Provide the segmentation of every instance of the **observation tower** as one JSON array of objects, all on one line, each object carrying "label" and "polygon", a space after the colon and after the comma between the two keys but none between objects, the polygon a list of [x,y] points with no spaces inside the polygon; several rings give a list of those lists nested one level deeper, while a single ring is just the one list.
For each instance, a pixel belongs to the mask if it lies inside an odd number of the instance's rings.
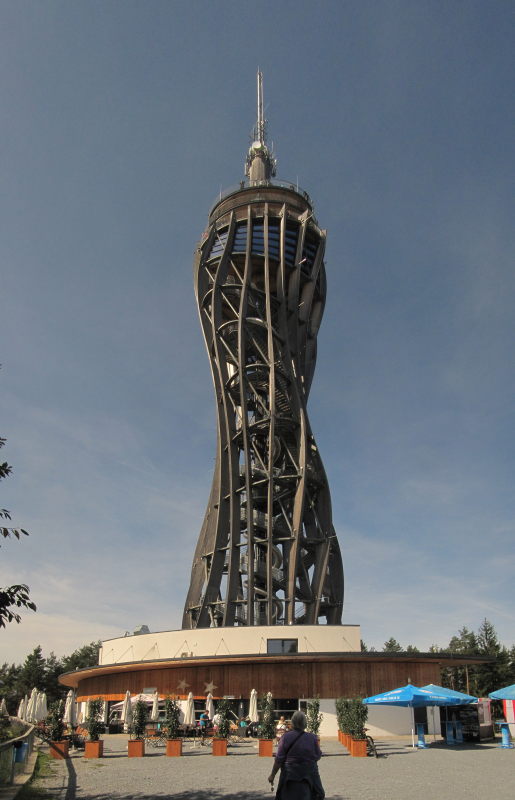
[{"label": "observation tower", "polygon": [[210,212],[208,226],[198,246],[194,266],[195,290],[202,329],[211,366],[217,409],[217,441],[215,470],[208,505],[193,560],[191,579],[183,616],[183,629],[236,626],[341,624],[343,601],[343,569],[339,546],[332,523],[331,500],[327,479],[306,409],[316,362],[317,338],[327,292],[324,259],[326,232],[318,227],[309,196],[295,185],[274,180],[277,162],[267,143],[263,103],[262,73],[257,74],[257,120],[246,162],[246,176],[237,189],[223,194]]},{"label": "observation tower", "polygon": [[[333,525],[328,484],[306,409],[316,361],[317,335],[325,304],[326,286],[324,262],[325,232],[318,227],[309,197],[295,185],[275,181],[275,160],[266,140],[261,76],[258,72],[258,115],[246,166],[246,180],[220,198],[212,210],[195,258],[195,282],[198,308],[214,382],[218,428],[216,464],[208,506],[196,548],[181,630],[153,632],[141,630],[102,642],[98,665],[60,675],[62,685],[76,689],[79,702],[103,697],[109,717],[109,705],[124,700],[126,692],[178,696],[184,714],[193,695],[198,720],[210,694],[215,698],[233,698],[233,713],[248,715],[252,693],[273,694],[276,716],[289,715],[311,698],[319,697],[324,718],[320,735],[336,736],[335,698],[374,695],[404,684],[408,675],[415,685],[441,684],[441,668],[487,662],[489,657],[436,653],[361,652],[360,625],[341,623],[343,600],[343,568]],[[369,722],[373,735],[410,734],[412,716],[386,718],[379,708],[370,709]],[[438,714],[432,728],[440,731]]]}]

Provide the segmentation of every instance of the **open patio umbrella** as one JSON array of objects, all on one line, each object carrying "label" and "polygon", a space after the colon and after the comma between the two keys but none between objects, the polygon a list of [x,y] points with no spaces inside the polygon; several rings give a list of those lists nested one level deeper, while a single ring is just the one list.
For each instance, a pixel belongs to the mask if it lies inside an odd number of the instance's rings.
[{"label": "open patio umbrella", "polygon": [[159,717],[159,698],[157,690],[153,694],[152,708],[150,717],[151,721],[157,722]]},{"label": "open patio umbrella", "polygon": [[515,700],[515,684],[514,684],[489,693],[489,698],[493,699],[502,700]]},{"label": "open patio umbrella", "polygon": [[132,721],[132,711],[131,696],[129,690],[127,690],[123,703],[120,720],[124,723],[124,731],[128,732],[130,724]]},{"label": "open patio umbrella", "polygon": [[71,688],[67,694],[64,712],[63,717],[63,721],[72,728],[77,727],[77,716],[78,718],[76,698],[74,690]]},{"label": "open patio umbrella", "polygon": [[411,684],[396,689],[363,699],[363,703],[369,705],[388,705],[404,707],[410,707],[412,710],[412,727],[411,731],[412,739],[412,746],[415,747],[414,734],[415,723],[414,718],[414,708],[442,704],[446,704],[446,698],[442,695],[435,692],[417,687]]},{"label": "open patio umbrella", "polygon": [[208,693],[207,697],[206,698],[206,711],[208,715],[210,720],[212,720],[215,714],[215,709],[214,704],[213,697],[211,693]]},{"label": "open patio umbrella", "polygon": [[190,726],[195,724],[194,701],[192,691],[188,695],[185,713],[184,718],[184,725],[190,725]]},{"label": "open patio umbrella", "polygon": [[250,723],[257,723],[259,720],[257,702],[257,697],[258,697],[256,689],[252,689],[250,694],[249,713]]}]

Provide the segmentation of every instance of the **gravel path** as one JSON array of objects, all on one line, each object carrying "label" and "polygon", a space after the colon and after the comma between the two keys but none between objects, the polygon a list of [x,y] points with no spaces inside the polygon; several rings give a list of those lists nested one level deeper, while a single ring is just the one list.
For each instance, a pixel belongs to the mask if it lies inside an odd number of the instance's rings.
[{"label": "gravel path", "polygon": [[[272,759],[258,758],[255,742],[243,743],[229,748],[228,758],[214,758],[206,748],[195,748],[187,744],[182,758],[167,758],[162,748],[148,748],[144,759],[127,759],[126,754],[126,736],[105,736],[103,760],[84,760],[82,751],[74,752],[68,761],[54,761],[52,776],[38,781],[36,785],[46,788],[53,800],[151,800],[155,798],[169,798],[175,800],[218,800],[223,797],[238,800],[259,800],[273,797],[266,779],[271,769]],[[412,749],[405,741],[379,742],[380,758],[352,758],[336,740],[321,740],[324,756],[320,762],[320,772],[328,800],[466,800],[479,800],[495,796],[497,800],[512,800],[514,794],[515,750],[503,750],[495,743],[449,747],[437,744],[425,750]]]}]

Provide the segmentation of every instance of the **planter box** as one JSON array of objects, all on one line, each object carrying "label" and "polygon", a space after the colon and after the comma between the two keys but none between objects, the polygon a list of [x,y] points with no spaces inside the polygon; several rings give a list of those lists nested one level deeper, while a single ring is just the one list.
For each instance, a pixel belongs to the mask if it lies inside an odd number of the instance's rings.
[{"label": "planter box", "polygon": [[212,743],[212,756],[227,756],[227,739],[213,738]]},{"label": "planter box", "polygon": [[274,740],[268,739],[259,739],[259,756],[264,757],[273,757],[273,750]]},{"label": "planter box", "polygon": [[64,759],[68,758],[69,744],[69,740],[64,740],[62,741],[50,741],[49,745],[50,747],[50,754],[52,758],[59,759]]},{"label": "planter box", "polygon": [[352,739],[350,735],[350,734],[342,732],[342,743],[345,748],[350,751],[350,747]]},{"label": "planter box", "polygon": [[145,754],[145,745],[144,740],[133,739],[135,740],[128,740],[128,757],[143,757]]},{"label": "planter box", "polygon": [[166,743],[166,755],[171,757],[175,757],[182,756],[182,739],[168,739]]},{"label": "planter box", "polygon": [[352,739],[350,752],[352,757],[367,757],[367,743],[366,739],[360,740]]},{"label": "planter box", "polygon": [[97,741],[85,741],[85,747],[84,758],[103,758],[103,747],[104,743],[102,739]]}]

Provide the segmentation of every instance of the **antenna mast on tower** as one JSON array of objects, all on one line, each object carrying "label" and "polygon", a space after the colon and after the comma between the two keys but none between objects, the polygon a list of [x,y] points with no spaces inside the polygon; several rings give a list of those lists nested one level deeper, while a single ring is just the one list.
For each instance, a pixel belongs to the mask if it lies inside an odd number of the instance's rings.
[{"label": "antenna mast on tower", "polygon": [[263,86],[263,77],[262,73],[258,68],[257,77],[257,120],[254,129],[254,140],[249,150],[246,161],[246,175],[251,183],[260,183],[271,180],[269,179],[276,174],[276,161],[272,153],[268,148],[266,144],[266,121],[264,117]]}]

